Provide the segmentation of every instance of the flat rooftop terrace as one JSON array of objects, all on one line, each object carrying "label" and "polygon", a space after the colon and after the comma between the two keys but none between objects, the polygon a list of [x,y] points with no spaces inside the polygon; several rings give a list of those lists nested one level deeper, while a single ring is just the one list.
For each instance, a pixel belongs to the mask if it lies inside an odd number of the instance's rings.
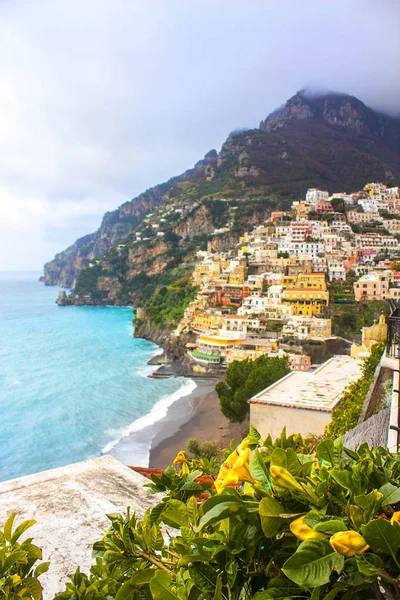
[{"label": "flat rooftop terrace", "polygon": [[314,371],[301,372],[297,371],[290,373],[249,400],[249,403],[274,405],[293,408],[301,408],[326,412],[330,412],[340,398],[345,387],[360,377],[362,373],[360,365],[358,361],[347,356],[334,356]]},{"label": "flat rooftop terrace", "polygon": [[57,592],[63,592],[69,575],[73,574],[79,565],[82,572],[89,574],[89,568],[95,562],[92,558],[92,544],[100,539],[110,523],[105,514],[116,512],[125,513],[128,505],[142,517],[146,509],[160,501],[154,496],[147,496],[143,486],[148,480],[110,456],[106,456],[0,483],[0,524],[3,525],[10,513],[17,512],[15,524],[27,519],[34,519],[38,522],[25,533],[22,539],[33,537],[33,542],[43,549],[43,561],[51,561],[50,570],[39,578],[44,588],[44,600],[52,599]]}]

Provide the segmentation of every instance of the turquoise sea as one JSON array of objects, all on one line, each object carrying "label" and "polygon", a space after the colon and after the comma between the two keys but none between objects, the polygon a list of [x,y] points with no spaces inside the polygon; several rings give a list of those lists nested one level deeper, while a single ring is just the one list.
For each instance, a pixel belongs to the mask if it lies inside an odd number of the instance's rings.
[{"label": "turquoise sea", "polygon": [[151,436],[141,434],[166,414],[167,407],[178,398],[191,392],[196,386],[192,381],[181,378],[157,380],[146,377],[153,369],[145,363],[160,350],[154,343],[133,338],[132,309],[111,307],[58,307],[55,303],[59,289],[38,283],[39,273],[0,273],[0,481],[75,462],[96,456],[105,451],[113,451],[118,441],[129,435],[132,441],[125,463],[147,466]]}]

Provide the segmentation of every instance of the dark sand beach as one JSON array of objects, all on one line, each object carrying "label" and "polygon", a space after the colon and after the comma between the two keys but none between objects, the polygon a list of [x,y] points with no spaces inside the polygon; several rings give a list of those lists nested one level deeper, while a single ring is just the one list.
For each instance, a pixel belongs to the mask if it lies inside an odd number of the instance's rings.
[{"label": "dark sand beach", "polygon": [[215,390],[216,379],[199,378],[195,380],[197,387],[189,396],[183,397],[177,401],[168,409],[168,413],[164,419],[158,423],[163,425],[153,439],[150,454],[149,467],[164,468],[172,462],[179,451],[185,448],[187,439],[194,437],[202,441],[214,441],[223,446],[228,446],[232,437],[237,441],[247,433],[247,424],[237,425],[231,423],[220,413],[219,400]]}]

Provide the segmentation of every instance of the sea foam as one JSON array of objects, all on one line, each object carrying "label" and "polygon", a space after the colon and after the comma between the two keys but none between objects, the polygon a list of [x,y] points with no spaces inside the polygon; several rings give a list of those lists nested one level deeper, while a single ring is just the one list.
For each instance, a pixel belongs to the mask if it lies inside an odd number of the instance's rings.
[{"label": "sea foam", "polygon": [[108,453],[123,439],[136,432],[151,426],[162,419],[167,415],[168,408],[179,399],[192,393],[197,386],[193,380],[189,379],[185,379],[180,388],[171,394],[163,397],[157,402],[147,414],[135,420],[134,422],[118,431],[109,431],[107,432],[115,438],[107,444],[102,450],[102,454]]}]

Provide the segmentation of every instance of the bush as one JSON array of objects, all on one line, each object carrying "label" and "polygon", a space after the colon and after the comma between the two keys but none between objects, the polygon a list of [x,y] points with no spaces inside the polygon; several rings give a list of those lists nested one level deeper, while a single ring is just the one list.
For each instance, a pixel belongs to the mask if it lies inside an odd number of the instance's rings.
[{"label": "bush", "polygon": [[343,434],[357,425],[362,409],[364,401],[373,379],[376,368],[380,361],[384,348],[384,344],[376,344],[372,346],[371,355],[363,361],[362,376],[356,381],[350,384],[346,389],[341,399],[332,412],[332,418],[331,422],[326,428],[325,434],[330,437],[335,437]]},{"label": "bush", "polygon": [[213,458],[221,458],[221,448],[213,441],[209,441],[201,442],[196,438],[190,438],[186,443],[187,449],[190,455],[196,459],[205,458],[209,460]]},{"label": "bush", "polygon": [[288,373],[289,369],[287,359],[274,357],[263,356],[253,361],[248,359],[243,361],[235,361],[231,363],[227,369],[226,376],[226,382],[218,382],[215,388],[219,397],[221,412],[232,422],[243,422],[249,413],[249,406],[247,400],[273,383]]},{"label": "bush", "polygon": [[49,566],[49,562],[41,563],[34,568],[35,563],[42,558],[42,550],[33,544],[31,539],[27,539],[21,543],[19,541],[22,534],[37,522],[33,520],[24,521],[13,530],[16,514],[12,513],[5,523],[2,531],[0,531],[0,597],[6,599],[19,600],[22,598],[30,598],[33,600],[40,600],[42,596],[42,587],[38,579],[39,576],[47,571]]}]

